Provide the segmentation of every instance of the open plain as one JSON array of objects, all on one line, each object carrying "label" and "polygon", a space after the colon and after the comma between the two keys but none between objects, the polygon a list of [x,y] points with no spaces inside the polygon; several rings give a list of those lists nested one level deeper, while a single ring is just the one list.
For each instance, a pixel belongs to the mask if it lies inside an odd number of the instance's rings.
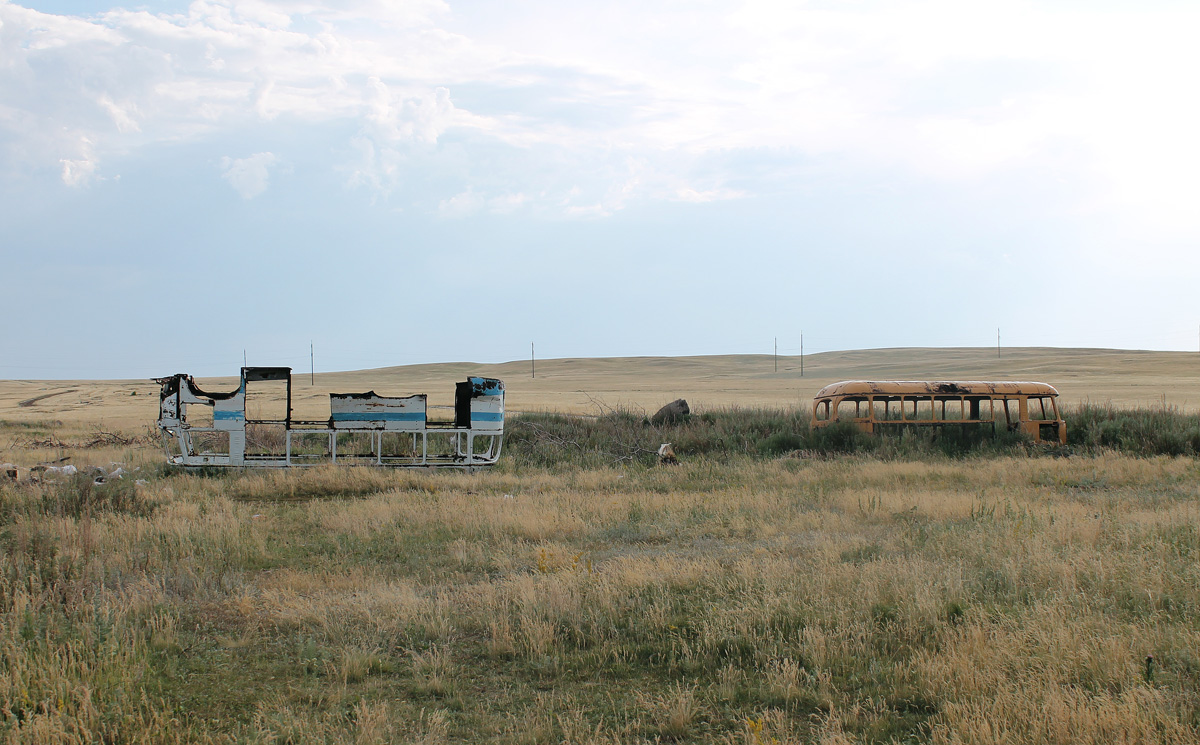
[{"label": "open plain", "polygon": [[[799,357],[779,357],[777,362],[769,355],[746,355],[540,360],[533,378],[529,360],[497,364],[447,363],[316,374],[312,386],[307,371],[295,369],[294,407],[298,418],[327,418],[329,393],[373,390],[382,395],[429,394],[431,405],[452,405],[453,384],[469,375],[496,377],[507,382],[506,407],[511,411],[551,411],[594,415],[613,408],[650,411],[677,397],[685,397],[694,409],[734,406],[784,408],[806,407],[819,387],[843,379],[1041,380],[1056,385],[1066,404],[1109,402],[1123,407],[1167,404],[1189,410],[1200,410],[1200,353],[1133,350],[1027,348],[1003,349],[998,357],[996,348],[907,348],[832,352],[805,356],[803,376]],[[107,381],[38,381],[0,380],[0,419],[18,421],[48,419],[74,424],[137,428],[154,422],[158,386],[148,379]],[[197,378],[202,388],[223,391],[237,386],[237,368],[224,378]],[[161,376],[188,370],[161,370]]]},{"label": "open plain", "polygon": [[[1199,407],[1198,354],[1095,350],[956,350],[911,349],[834,353],[799,360],[764,356],[545,361],[531,380],[527,364],[424,366],[297,377],[297,415],[326,417],[329,391],[428,392],[433,404],[449,404],[453,383],[470,373],[502,377],[507,385],[514,444],[493,470],[471,473],[322,468],[288,472],[184,473],[165,469],[148,429],[156,413],[156,386],[145,381],[0,381],[0,462],[122,466],[126,477],[98,484],[89,476],[0,486],[0,730],[8,742],[503,743],[1193,743],[1200,737],[1200,469],[1194,456],[1141,456],[1099,446],[1058,452],[1022,446],[952,457],[929,452],[803,457],[732,448],[680,454],[680,466],[660,466],[640,452],[672,437],[697,440],[738,410],[801,410],[818,387],[842,378],[1035,379],[1056,384],[1068,406],[1086,401],[1191,413]],[[574,438],[550,431],[552,411],[630,421],[639,442],[597,457]],[[639,416],[681,395],[702,415],[677,429],[640,427]],[[233,378],[200,383],[231,390]]]}]

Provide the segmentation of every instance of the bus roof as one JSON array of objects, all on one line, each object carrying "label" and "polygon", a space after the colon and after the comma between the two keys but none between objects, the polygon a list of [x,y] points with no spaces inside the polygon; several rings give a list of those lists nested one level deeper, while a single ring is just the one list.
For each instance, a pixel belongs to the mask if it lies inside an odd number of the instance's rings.
[{"label": "bus roof", "polygon": [[814,399],[838,396],[895,395],[1003,395],[1058,396],[1057,389],[1045,383],[1028,381],[907,381],[895,380],[873,381],[854,380],[834,383],[824,387],[815,395]]}]

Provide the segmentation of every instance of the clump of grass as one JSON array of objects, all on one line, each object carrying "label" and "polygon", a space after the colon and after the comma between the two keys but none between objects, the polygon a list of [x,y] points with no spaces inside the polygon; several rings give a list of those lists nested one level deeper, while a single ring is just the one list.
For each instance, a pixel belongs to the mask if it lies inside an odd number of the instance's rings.
[{"label": "clump of grass", "polygon": [[1200,455],[1200,415],[1186,413],[1174,406],[1127,408],[1117,408],[1109,404],[1101,405],[1085,404],[1068,411],[1068,443],[1074,447],[1091,450],[1106,448],[1144,456],[1157,455]]},{"label": "clump of grass", "polygon": [[391,666],[378,647],[370,649],[354,648],[343,650],[337,671],[337,675],[343,683],[349,684],[358,683],[371,675],[391,672]]},{"label": "clump of grass", "polygon": [[456,668],[448,650],[443,647],[434,646],[424,652],[412,652],[413,691],[419,695],[442,698],[453,695],[456,683]]},{"label": "clump of grass", "polygon": [[98,484],[94,476],[81,472],[55,483],[43,495],[40,507],[43,514],[75,518],[102,513],[130,515],[136,517],[150,517],[158,507],[158,502],[150,497],[131,477],[111,479]]},{"label": "clump of grass", "polygon": [[656,724],[655,733],[658,737],[670,741],[675,741],[687,738],[696,726],[700,711],[694,689],[676,683],[650,703],[650,707],[655,710]]}]

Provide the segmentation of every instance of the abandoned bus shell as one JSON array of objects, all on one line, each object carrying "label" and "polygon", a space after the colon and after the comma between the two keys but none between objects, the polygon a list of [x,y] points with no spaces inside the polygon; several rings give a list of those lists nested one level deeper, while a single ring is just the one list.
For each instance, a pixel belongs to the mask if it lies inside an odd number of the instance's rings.
[{"label": "abandoned bus shell", "polygon": [[1054,442],[1066,445],[1066,426],[1057,406],[1058,391],[1046,383],[1018,381],[843,381],[823,387],[814,398],[812,427],[817,428],[837,422],[852,422],[865,432],[876,433],[890,427],[910,425],[921,426],[976,425],[995,427],[1002,422],[1007,429],[1022,431],[1036,442]]},{"label": "abandoned bus shell", "polygon": [[[326,464],[362,464],[399,467],[441,466],[470,467],[493,465],[499,458],[504,430],[504,386],[500,380],[473,376],[456,386],[453,421],[429,421],[426,394],[395,398],[366,393],[330,394],[330,415],[327,420],[305,421],[292,419],[291,367],[242,367],[239,388],[226,394],[201,391],[191,375],[181,374],[155,379],[161,386],[158,423],[170,463],[183,466],[280,467]],[[280,418],[252,418],[247,416],[247,393],[255,383],[286,383],[286,395]]]}]

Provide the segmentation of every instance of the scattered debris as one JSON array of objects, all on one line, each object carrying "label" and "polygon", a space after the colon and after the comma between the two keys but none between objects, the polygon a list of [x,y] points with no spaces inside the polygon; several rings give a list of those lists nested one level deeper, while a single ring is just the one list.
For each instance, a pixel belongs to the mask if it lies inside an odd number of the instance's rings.
[{"label": "scattered debris", "polygon": [[107,446],[126,446],[137,444],[148,443],[151,439],[145,436],[141,437],[135,436],[128,437],[113,433],[97,430],[89,441],[80,447],[89,448]]},{"label": "scattered debris", "polygon": [[678,460],[674,451],[671,443],[662,443],[657,452],[659,459],[659,463],[665,465],[674,464],[678,464]]},{"label": "scattered debris", "polygon": [[51,435],[42,440],[31,440],[21,443],[23,447],[31,449],[36,448],[61,449],[72,447],[60,440],[57,440]]},{"label": "scattered debris", "polygon": [[687,419],[690,414],[690,409],[688,403],[682,398],[667,404],[657,411],[651,418],[651,423],[655,425],[679,423]]},{"label": "scattered debris", "polygon": [[88,466],[83,469],[85,473],[93,478],[94,485],[102,485],[111,480],[118,479],[122,479],[126,472],[120,464],[112,463],[109,471],[99,466]]},{"label": "scattered debris", "polygon": [[0,478],[12,481],[16,481],[18,477],[18,470],[16,465],[9,463],[0,464]]},{"label": "scattered debris", "polygon": [[[131,473],[119,463],[110,463],[108,468],[91,465],[79,467],[70,464],[60,465],[53,465],[54,463],[61,464],[70,459],[68,456],[49,463],[43,463],[30,468],[28,481],[33,483],[52,482],[56,481],[61,477],[72,477],[80,473],[92,479],[94,485],[99,486],[114,480],[120,480]],[[145,485],[147,481],[140,479],[135,482],[139,485]],[[11,466],[12,473],[16,473],[16,466]],[[141,471],[140,467],[133,469],[133,472]],[[0,469],[0,478],[4,472]],[[12,464],[5,464],[1,469]]]},{"label": "scattered debris", "polygon": [[78,473],[78,469],[73,465],[68,464],[61,466],[53,466],[39,465],[35,466],[30,469],[30,477],[32,481],[42,481],[49,477],[52,481],[61,476],[73,476]]},{"label": "scattered debris", "polygon": [[155,441],[153,437],[148,435],[134,436],[126,436],[114,433],[97,430],[91,434],[91,439],[81,443],[66,442],[49,435],[43,440],[30,440],[20,443],[22,447],[33,449],[37,448],[56,449],[87,449],[114,446],[128,446],[138,444],[149,444]]}]

